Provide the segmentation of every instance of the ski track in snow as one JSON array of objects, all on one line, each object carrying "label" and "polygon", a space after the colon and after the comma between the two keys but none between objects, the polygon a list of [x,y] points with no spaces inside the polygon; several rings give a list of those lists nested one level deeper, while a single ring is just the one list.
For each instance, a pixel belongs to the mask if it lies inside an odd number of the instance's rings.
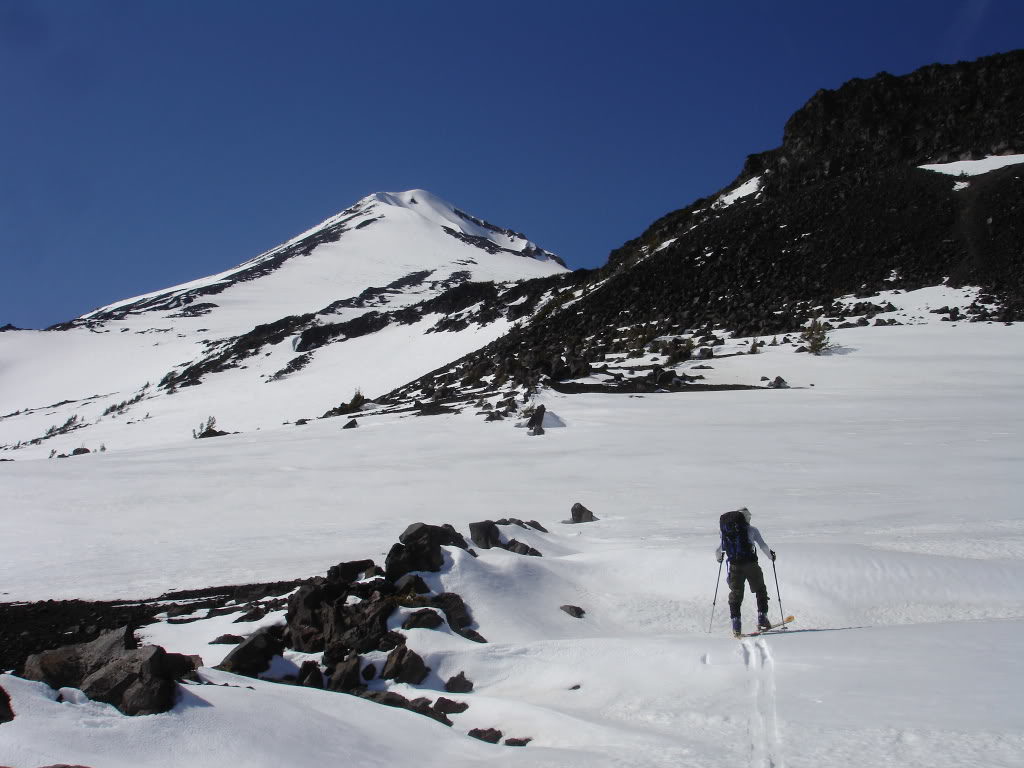
[{"label": "ski track in snow", "polygon": [[752,700],[748,733],[750,737],[750,768],[784,768],[777,718],[775,669],[770,649],[766,638],[744,638],[740,646],[750,682]]}]

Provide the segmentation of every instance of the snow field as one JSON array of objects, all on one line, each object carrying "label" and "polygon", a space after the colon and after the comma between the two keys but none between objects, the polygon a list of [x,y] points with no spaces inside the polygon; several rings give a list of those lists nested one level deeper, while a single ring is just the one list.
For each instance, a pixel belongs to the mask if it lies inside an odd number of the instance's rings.
[{"label": "snow field", "polygon": [[[452,547],[443,573],[424,575],[432,587],[462,594],[487,645],[443,631],[411,630],[407,640],[433,670],[423,686],[392,686],[403,695],[437,697],[442,680],[462,670],[476,685],[451,730],[420,716],[348,697],[202,671],[209,680],[242,688],[190,687],[170,714],[128,719],[99,703],[57,703],[38,685],[2,676],[19,717],[0,727],[0,762],[19,768],[63,761],[109,766],[163,765],[320,766],[329,755],[361,764],[415,765],[656,766],[986,765],[1017,768],[1024,750],[1024,663],[1018,649],[1024,622],[1024,521],[1017,501],[1024,492],[1021,327],[940,322],[915,299],[904,311],[925,324],[833,331],[834,353],[816,357],[777,348],[709,361],[716,382],[783,375],[792,389],[669,394],[544,396],[540,400],[567,425],[540,437],[474,416],[366,418],[357,430],[340,431],[342,419],[141,450],[0,465],[6,503],[0,551],[0,598],[141,597],[171,589],[316,575],[338,561],[383,555],[410,522],[452,523],[465,534],[471,521],[512,516],[541,521],[549,534],[503,526],[502,532],[542,551],[541,559],[486,549],[477,560]],[[738,643],[728,636],[724,574],[711,633],[707,633],[716,574],[717,515],[743,504],[775,551],[783,610],[798,617],[788,632]],[[230,647],[206,645],[222,632],[246,633],[280,613],[248,626],[224,618],[146,628],[149,639],[215,664]],[[534,739],[524,750],[484,744],[464,736],[474,726]],[[599,522],[561,525],[575,500],[593,509]],[[771,565],[763,562],[774,619],[779,611]],[[575,620],[557,608],[566,602],[587,610]],[[744,625],[753,626],[753,600],[744,601]],[[938,288],[930,306],[951,303]]]}]

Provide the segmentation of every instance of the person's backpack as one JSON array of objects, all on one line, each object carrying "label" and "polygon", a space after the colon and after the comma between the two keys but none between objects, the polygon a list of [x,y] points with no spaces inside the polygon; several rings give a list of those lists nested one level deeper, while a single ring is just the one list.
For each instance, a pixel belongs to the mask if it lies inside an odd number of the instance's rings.
[{"label": "person's backpack", "polygon": [[749,524],[740,510],[736,510],[722,514],[720,518],[720,524],[722,548],[731,563],[753,562],[757,560],[756,552],[753,545],[749,539]]}]

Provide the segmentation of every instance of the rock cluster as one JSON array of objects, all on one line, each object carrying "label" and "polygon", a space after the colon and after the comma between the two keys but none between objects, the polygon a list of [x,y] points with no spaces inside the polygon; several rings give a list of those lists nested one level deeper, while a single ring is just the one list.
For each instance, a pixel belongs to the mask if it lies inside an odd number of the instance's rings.
[{"label": "rock cluster", "polygon": [[[287,606],[284,624],[262,627],[248,636],[222,634],[210,643],[236,645],[216,668],[239,675],[274,679],[275,659],[290,649],[306,653],[322,653],[322,663],[306,659],[296,673],[284,676],[280,682],[347,693],[393,707],[405,708],[451,726],[450,715],[466,711],[468,703],[444,697],[410,699],[371,683],[375,680],[422,686],[432,675],[426,660],[407,644],[406,634],[388,628],[397,612],[404,611],[401,630],[449,630],[476,642],[487,642],[475,629],[472,613],[460,594],[433,591],[420,574],[439,571],[451,562],[443,547],[457,547],[475,556],[467,541],[450,525],[430,525],[422,522],[409,525],[389,552],[382,568],[369,559],[337,563],[324,576],[301,582],[288,597],[247,603],[228,602],[222,587],[207,590],[222,600],[198,617],[192,605],[172,605],[168,610],[167,622],[184,623],[242,610],[249,621],[263,617],[270,608]],[[157,645],[138,646],[129,626],[101,633],[91,642],[69,645],[29,656],[24,664],[24,676],[58,689],[77,688],[90,699],[107,702],[129,715],[165,712],[174,705],[176,680],[187,679],[201,682],[196,673],[202,659],[169,653]],[[503,544],[499,524],[546,531],[539,522],[505,518],[471,524],[472,543],[483,549],[499,547],[524,555],[541,555],[536,550],[513,539]],[[470,694],[475,686],[462,670],[442,683],[445,693]],[[14,718],[5,692],[0,689],[0,722]],[[383,664],[368,662],[365,653],[388,652]],[[530,738],[505,740],[511,746],[524,746]],[[502,734],[491,728],[482,732],[488,741],[497,732],[496,744]],[[235,588],[236,597],[247,596],[246,588]],[[254,594],[266,593],[257,586]]]}]

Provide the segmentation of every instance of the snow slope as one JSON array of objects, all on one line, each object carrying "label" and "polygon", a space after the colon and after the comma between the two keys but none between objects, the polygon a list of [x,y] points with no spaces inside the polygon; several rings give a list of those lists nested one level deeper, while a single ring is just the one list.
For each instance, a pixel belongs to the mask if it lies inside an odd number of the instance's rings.
[{"label": "snow slope", "polygon": [[[177,708],[164,715],[126,719],[104,705],[58,703],[38,685],[0,676],[19,715],[0,729],[0,763],[20,768],[62,761],[107,766],[170,765],[320,766],[327,760],[390,765],[668,766],[975,765],[1017,767],[1024,752],[1024,663],[1018,650],[1024,623],[1024,521],[1018,501],[1024,491],[1022,327],[942,321],[928,309],[970,301],[970,293],[938,288],[889,296],[903,325],[833,330],[833,352],[815,358],[781,346],[725,357],[743,343],[731,339],[702,372],[722,383],[782,375],[790,389],[629,395],[543,395],[541,401],[567,425],[539,437],[473,416],[374,417],[343,433],[339,420],[134,451],[0,464],[7,509],[0,556],[1,599],[143,596],[169,589],[315,575],[340,560],[382,556],[409,522],[450,522],[465,533],[471,521],[508,516],[539,519],[549,534],[506,526],[502,532],[542,551],[541,559],[486,549],[477,560],[454,548],[444,572],[426,575],[432,586],[461,593],[488,644],[477,644],[446,632],[410,629],[407,642],[433,670],[422,686],[392,685],[399,694],[437,696],[441,680],[463,669],[476,686],[453,727],[349,697],[244,679],[205,668],[205,678],[244,687],[185,687]],[[744,504],[776,552],[781,607],[768,563],[772,615],[797,614],[789,632],[737,643],[728,636],[724,584],[708,635],[717,566],[713,559],[718,513]],[[146,629],[152,640],[216,664],[226,647],[207,645],[230,617]],[[524,750],[483,744],[465,736],[474,727],[497,727],[507,736],[533,737]],[[601,520],[578,526],[561,525],[575,500],[589,506]],[[557,608],[566,602],[587,610],[575,620]],[[754,621],[750,597],[743,603],[746,626]]]},{"label": "snow slope", "polygon": [[[43,456],[81,446],[118,450],[188,440],[196,424],[214,415],[225,430],[253,430],[319,414],[351,398],[357,388],[368,396],[379,395],[492,341],[509,328],[505,320],[456,332],[429,333],[438,316],[323,347],[313,352],[307,367],[283,378],[271,379],[297,357],[290,336],[261,348],[236,367],[206,376],[201,384],[168,397],[156,384],[169,372],[204,359],[254,327],[309,313],[320,313],[299,328],[354,319],[372,311],[393,311],[433,297],[452,285],[468,281],[508,282],[566,272],[559,259],[518,234],[483,222],[424,190],[373,194],[311,230],[250,261],[222,273],[99,308],[58,330],[0,333],[0,450],[18,448],[17,456]],[[84,426],[59,439],[23,446],[73,416]],[[104,411],[137,397],[139,402],[111,415]],[[358,297],[372,287],[369,299]]]}]

